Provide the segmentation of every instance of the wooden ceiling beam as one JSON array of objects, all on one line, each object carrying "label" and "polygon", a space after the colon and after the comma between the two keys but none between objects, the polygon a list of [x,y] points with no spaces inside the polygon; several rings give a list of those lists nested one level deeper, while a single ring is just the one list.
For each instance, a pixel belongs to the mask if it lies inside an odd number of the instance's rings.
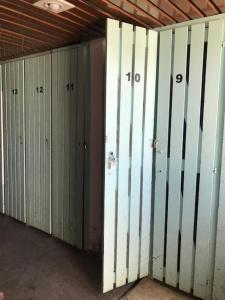
[{"label": "wooden ceiling beam", "polygon": [[[111,5],[111,8],[116,19],[118,19],[122,21],[124,21],[124,17],[125,17],[129,20],[133,20],[135,23],[135,25],[144,26],[142,27],[150,28],[150,25],[137,18],[138,17],[134,16],[122,8],[118,5],[111,2],[107,0],[102,0],[100,1],[106,5],[106,9],[105,7],[104,10],[109,11]],[[96,1],[90,0],[93,2],[97,5],[98,5],[98,1]]]},{"label": "wooden ceiling beam", "polygon": [[[98,9],[97,9],[91,5],[92,1],[90,0],[70,0],[73,4],[81,9],[86,11],[87,12],[91,14],[94,14],[98,21],[100,19],[105,19],[105,15],[106,17],[104,10]],[[100,2],[99,0],[98,2]]]},{"label": "wooden ceiling beam", "polygon": [[215,10],[216,8],[218,12],[221,13],[222,13],[222,11],[219,7],[214,1],[215,0],[209,0],[209,1],[215,8]]},{"label": "wooden ceiling beam", "polygon": [[0,41],[4,44],[13,45],[21,48],[22,50],[23,48],[32,50],[32,48],[25,46],[21,44],[17,44],[16,42],[11,42],[13,41],[7,40],[7,39],[0,36]]},{"label": "wooden ceiling beam", "polygon": [[[153,4],[157,7],[158,6],[162,11],[173,18],[176,22],[186,21],[191,20],[189,19],[191,18],[186,15],[172,3],[167,0],[162,1],[154,0],[146,0],[149,2]],[[174,13],[170,14],[168,11],[168,9],[172,9]],[[177,17],[177,15],[179,16],[181,17]],[[157,2],[157,5],[156,4]]]},{"label": "wooden ceiling beam", "polygon": [[[154,22],[159,24],[159,26],[161,26],[165,25],[165,24],[158,20],[154,17],[148,13],[146,11],[136,4],[135,4],[129,0],[123,0],[123,2],[128,4],[129,5],[135,10],[139,12],[144,15],[148,20],[149,18],[149,22],[153,21]],[[138,17],[140,17],[139,15]]]},{"label": "wooden ceiling beam", "polygon": [[172,22],[175,23],[176,21],[173,16],[169,15],[168,13],[161,9],[161,7],[156,5],[152,2],[149,0],[142,0],[151,7],[158,11],[158,12],[167,18]]},{"label": "wooden ceiling beam", "polygon": [[[22,18],[29,19],[39,23],[53,28],[57,30],[59,30],[68,34],[71,34],[73,31],[71,27],[71,29],[67,29],[64,25],[64,28],[63,25],[60,26],[44,19],[35,15],[36,14],[32,15],[31,12],[27,11],[25,10],[27,9],[21,9],[21,7],[12,3],[8,3],[8,1],[2,0],[0,0],[0,7],[2,10],[3,11],[10,13],[12,13]],[[1,4],[5,3],[4,4],[4,5]]]},{"label": "wooden ceiling beam", "polygon": [[[29,31],[22,31],[18,26],[14,26],[17,24],[11,24],[11,23],[4,20],[0,18],[0,29],[3,30],[5,30],[4,29],[16,34],[20,35],[29,40],[41,44],[39,45],[44,44],[45,46],[46,42],[43,38],[43,37],[38,36],[38,38]],[[49,43],[48,41],[47,44]]]},{"label": "wooden ceiling beam", "polygon": [[215,7],[217,6],[213,5],[211,1],[207,0],[205,0],[206,2],[206,7],[204,8],[203,6],[204,4],[202,0],[198,1],[194,0],[189,0],[190,2],[196,6],[199,10],[203,12],[205,16],[208,16],[213,15],[219,13],[219,10]]},{"label": "wooden ceiling beam", "polygon": [[189,1],[191,0],[182,0],[182,2],[179,1],[181,0],[168,0],[169,2],[174,4],[176,7],[182,11],[188,16],[192,19],[193,19],[193,14],[192,16],[190,12],[185,11],[185,6],[189,6],[189,8],[190,8],[196,13],[196,17],[201,18],[199,17],[203,17],[205,16],[202,11],[198,9],[198,7],[191,2]]},{"label": "wooden ceiling beam", "polygon": [[[72,21],[71,23],[71,20],[62,16],[62,15],[52,13],[41,9],[32,5],[29,1],[25,0],[18,0],[17,6],[18,5],[19,5],[21,10],[21,5],[28,13],[29,11],[31,15],[33,15],[42,20],[43,19],[51,24],[56,24],[61,27],[63,27],[69,30],[69,31],[73,31],[74,29],[74,24],[79,26],[79,23]],[[3,0],[6,1],[11,1],[9,0]]]},{"label": "wooden ceiling beam", "polygon": [[112,16],[114,15],[104,10],[100,7],[94,3],[92,2],[94,1],[89,0],[91,1],[87,0],[77,0],[81,3],[83,3],[87,5],[93,9],[97,11],[101,14],[106,18],[116,19],[115,18],[115,16]]},{"label": "wooden ceiling beam", "polygon": [[42,31],[44,30],[37,29],[35,25],[30,24],[22,20],[19,20],[14,17],[8,16],[0,11],[0,24],[7,24],[10,26],[14,26],[15,30],[16,31],[25,33],[26,35],[35,37],[37,40],[40,39],[46,42],[50,42],[50,43],[56,40],[60,40],[60,37],[58,36],[54,36],[54,34],[51,34],[47,32]]},{"label": "wooden ceiling beam", "polygon": [[22,28],[27,29],[41,35],[46,36],[46,38],[55,39],[61,39],[62,37],[71,36],[71,34],[67,32],[67,33],[58,30],[56,36],[56,30],[51,27],[42,24],[36,20],[30,20],[30,18],[25,18],[21,18],[21,15],[15,12],[16,13],[9,13],[5,8],[0,5],[0,19],[2,19],[6,21],[16,25]]},{"label": "wooden ceiling beam", "polygon": [[77,18],[70,19],[72,18],[66,12],[59,14],[54,13],[43,10],[31,5],[33,4],[28,0],[18,0],[28,6],[36,11],[41,12],[44,17],[45,14],[49,18],[49,22],[51,22],[52,18],[56,20],[60,20],[61,24],[62,22],[62,27],[65,22],[68,26],[68,22],[70,24],[70,28],[71,28],[73,32],[78,31],[83,32],[84,34],[88,32],[92,32],[95,33],[95,30],[91,28],[93,24],[92,23],[90,19],[89,18],[88,29],[87,26],[87,21],[85,24],[80,22]]}]

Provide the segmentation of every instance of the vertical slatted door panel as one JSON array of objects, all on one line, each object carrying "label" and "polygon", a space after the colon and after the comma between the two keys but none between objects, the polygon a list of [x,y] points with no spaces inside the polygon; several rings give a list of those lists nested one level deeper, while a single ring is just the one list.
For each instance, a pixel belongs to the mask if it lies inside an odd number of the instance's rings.
[{"label": "vertical slatted door panel", "polygon": [[[70,50],[66,50],[64,51],[60,51],[53,53],[52,58],[52,195],[53,221],[52,219],[53,227],[53,234],[63,240],[65,235],[64,232],[68,226],[68,216],[69,212],[64,210],[65,203],[69,203],[69,186],[65,184],[69,179],[68,171],[69,167],[67,162],[69,157],[68,145],[68,137],[69,127],[67,123],[69,122],[69,116],[65,114],[69,111],[70,88]],[[65,141],[66,137],[67,141]]]},{"label": "vertical slatted door panel", "polygon": [[137,279],[139,271],[139,250],[140,238],[139,234],[140,212],[141,173],[142,167],[142,137],[143,115],[144,84],[145,66],[146,31],[144,28],[135,27],[134,62],[134,69],[133,74],[134,78],[133,87],[133,95],[131,113],[132,114],[131,121],[131,150],[130,148],[131,162],[130,188],[129,233],[129,246],[128,269],[128,281],[133,281]]},{"label": "vertical slatted door panel", "polygon": [[63,204],[63,238],[66,242],[71,243],[71,239],[70,216],[70,171],[69,173],[70,167],[70,90],[68,91],[66,86],[70,83],[70,50],[64,56],[63,70],[64,82],[65,82],[63,90],[64,98],[62,98],[62,111],[63,115],[62,119],[63,122],[62,127],[64,130],[63,138],[61,142],[63,145],[63,158],[64,158],[62,171],[63,177],[63,197],[61,200]]},{"label": "vertical slatted door panel", "polygon": [[162,281],[164,277],[164,245],[165,233],[166,211],[167,181],[167,167],[168,169],[167,161],[168,139],[169,119],[170,97],[171,66],[172,56],[172,30],[168,30],[160,33],[159,42],[160,47],[159,50],[158,84],[157,88],[158,92],[157,103],[156,136],[156,144],[157,148],[156,150],[155,173],[155,186],[154,209],[153,247],[153,269],[152,274],[154,278]]},{"label": "vertical slatted door panel", "polygon": [[38,58],[31,58],[25,61],[25,99],[26,119],[25,123],[26,131],[26,191],[27,213],[27,223],[35,227],[38,223],[38,213],[37,209],[39,204],[36,197],[38,184],[36,173],[37,166],[37,162],[36,151],[38,154],[38,145],[36,145],[36,130],[38,127],[38,111],[37,111],[38,96],[36,88],[38,87]]},{"label": "vertical slatted door panel", "polygon": [[11,145],[11,162],[10,160],[11,167],[10,171],[11,177],[10,183],[11,185],[13,198],[12,196],[11,201],[12,208],[10,213],[10,217],[11,216],[15,218],[17,217],[17,205],[18,201],[17,196],[17,189],[16,166],[16,155],[17,151],[16,134],[16,96],[13,91],[15,91],[16,87],[15,85],[16,73],[16,64],[17,63],[14,62],[10,63],[10,70],[13,89],[12,92],[11,90],[12,95],[10,103],[10,114],[11,120],[10,124],[11,128],[11,133],[10,137]]},{"label": "vertical slatted door panel", "polygon": [[204,105],[203,133],[202,140],[201,166],[200,173],[199,203],[198,208],[197,236],[196,243],[196,249],[194,287],[194,294],[202,298],[210,298],[212,286],[212,279],[211,274],[213,267],[213,238],[214,230],[213,226],[215,222],[216,214],[216,202],[215,187],[217,178],[216,169],[216,163],[217,159],[216,154],[216,143],[218,120],[219,94],[220,82],[221,64],[222,50],[221,43],[223,39],[224,31],[224,20],[221,20],[209,22],[207,63],[206,70],[205,100]]},{"label": "vertical slatted door panel", "polygon": [[7,114],[8,110],[7,106],[8,100],[8,93],[7,74],[7,64],[3,64],[2,67],[2,114],[3,120],[2,118],[3,124],[3,132],[2,130],[3,138],[3,143],[4,163],[4,170],[3,168],[4,175],[3,173],[4,179],[4,211],[2,211],[2,213],[6,213],[6,209],[8,208],[9,202],[8,181],[8,138],[7,134],[8,130],[8,118]]},{"label": "vertical slatted door panel", "polygon": [[70,227],[71,243],[76,246],[81,248],[82,244],[82,222],[81,215],[83,214],[82,209],[82,200],[77,192],[77,186],[78,182],[77,180],[77,176],[82,176],[82,174],[78,174],[78,116],[79,112],[78,97],[78,86],[77,77],[79,76],[77,64],[78,64],[78,48],[74,48],[70,50],[70,59],[71,63],[70,74],[70,85],[71,83],[70,98],[70,151],[69,155],[71,169],[70,170],[70,223]]},{"label": "vertical slatted door panel", "polygon": [[116,191],[117,172],[114,163],[114,158],[117,159],[117,145],[116,141],[117,137],[117,125],[118,81],[119,71],[120,51],[120,33],[119,22],[111,20],[108,20],[107,27],[107,45],[106,52],[107,50],[106,67],[106,106],[105,151],[105,176],[104,199],[104,241],[103,274],[103,291],[106,292],[113,289],[115,281],[114,264],[115,256],[114,258],[115,238],[115,213]]},{"label": "vertical slatted door panel", "polygon": [[9,63],[8,66],[8,74],[6,78],[8,82],[8,92],[7,90],[8,96],[7,102],[8,120],[8,132],[6,133],[8,136],[8,157],[9,171],[8,175],[9,189],[9,201],[7,209],[6,214],[12,217],[16,215],[15,212],[15,205],[16,201],[14,177],[14,160],[15,162],[14,155],[15,151],[14,146],[14,102],[15,95],[14,97],[13,90],[15,89],[14,76],[14,63]]},{"label": "vertical slatted door panel", "polygon": [[120,100],[119,104],[120,108],[119,121],[119,138],[118,153],[119,157],[118,174],[118,193],[117,216],[116,257],[116,287],[120,286],[126,283],[127,275],[127,246],[128,224],[129,202],[129,179],[130,157],[130,151],[129,147],[130,137],[131,112],[132,94],[132,81],[127,78],[128,73],[132,74],[133,40],[133,26],[128,24],[122,23],[121,32],[121,67],[120,71],[121,75],[120,88]]},{"label": "vertical slatted door panel", "polygon": [[77,120],[76,125],[76,132],[78,145],[77,149],[76,180],[76,217],[75,215],[76,225],[75,223],[76,233],[77,245],[80,249],[83,245],[83,226],[84,194],[84,162],[85,156],[86,146],[84,138],[85,130],[84,115],[85,111],[86,91],[86,87],[87,87],[86,83],[88,82],[87,75],[87,70],[86,66],[87,58],[87,48],[82,46],[77,48],[77,70],[75,86],[77,94],[77,99],[76,116]]},{"label": "vertical slatted door panel", "polygon": [[140,257],[140,278],[148,275],[150,269],[150,276],[152,271],[152,225],[152,219],[151,219],[153,210],[152,203],[152,184],[153,180],[151,171],[152,169],[153,158],[151,149],[153,144],[154,125],[155,101],[156,74],[157,56],[157,48],[158,34],[153,31],[148,31],[148,36],[146,48],[146,54],[145,85],[144,108],[143,132],[142,177],[142,191],[141,220]]},{"label": "vertical slatted door panel", "polygon": [[[12,197],[13,207],[12,216],[16,217],[17,219],[18,211],[18,195],[17,174],[17,154],[18,150],[17,137],[18,133],[17,128],[17,119],[16,106],[17,96],[16,92],[15,92],[11,102],[11,123],[12,129],[11,133],[12,149],[12,171],[11,169],[12,178],[13,198]],[[16,67],[17,63],[13,61],[12,66],[12,73],[14,84],[14,91],[16,91]]]},{"label": "vertical slatted door panel", "polygon": [[191,26],[190,57],[189,82],[188,87],[188,96],[186,128],[185,167],[184,178],[183,201],[182,223],[181,230],[181,242],[180,267],[179,288],[190,293],[192,288],[193,281],[194,245],[193,239],[195,210],[196,192],[196,184],[198,168],[198,159],[199,151],[198,147],[199,143],[200,121],[200,110],[201,102],[202,80],[203,58],[205,31],[205,23],[201,24]]},{"label": "vertical slatted door panel", "polygon": [[40,70],[39,75],[39,83],[40,89],[43,85],[43,94],[40,90],[39,94],[40,108],[39,114],[40,126],[40,156],[40,195],[39,193],[40,201],[40,217],[41,223],[40,225],[43,230],[51,234],[51,54],[46,54],[48,55],[40,56],[39,61]]},{"label": "vertical slatted door panel", "polygon": [[25,185],[24,178],[25,180],[24,165],[24,155],[25,151],[24,134],[24,61],[22,60],[15,63],[15,88],[16,92],[15,99],[15,120],[16,150],[15,161],[16,179],[17,201],[17,213],[16,218],[21,221],[25,222],[25,198],[24,189]]},{"label": "vertical slatted door panel", "polygon": [[31,224],[33,217],[32,212],[33,204],[35,196],[34,195],[35,191],[34,186],[34,165],[35,161],[33,147],[34,149],[34,129],[33,131],[35,119],[36,118],[35,114],[31,117],[33,113],[35,99],[33,98],[37,95],[33,92],[35,92],[34,71],[35,68],[34,63],[34,59],[30,58],[25,60],[25,117],[26,139],[26,145],[25,143],[26,151],[25,163],[26,169],[26,216],[27,224]]},{"label": "vertical slatted door panel", "polygon": [[[5,159],[5,170],[6,186],[5,190],[6,208],[6,214],[7,214],[21,221],[25,222],[24,211],[24,166],[23,168],[24,160],[24,145],[22,141],[23,135],[23,128],[24,122],[23,111],[24,107],[23,103],[24,95],[24,60],[6,63],[4,69],[4,104],[3,102],[4,110],[4,121]],[[20,155],[23,158],[20,160]],[[22,133],[20,130],[22,127]]]},{"label": "vertical slatted door panel", "polygon": [[[213,286],[213,300],[224,299],[225,297],[225,293],[224,289],[225,283],[225,250],[224,252],[225,246],[225,217],[224,219],[225,211],[225,128],[224,126],[223,145],[223,149],[221,167],[220,189],[219,198],[218,218],[217,229],[216,254],[215,257],[215,270]],[[224,120],[224,125],[225,123],[225,118]]]},{"label": "vertical slatted door panel", "polygon": [[153,131],[157,51],[157,33],[138,27],[123,23],[120,24],[116,21],[108,20],[107,29],[106,98],[106,128],[105,157],[105,184],[104,207],[104,259],[103,266],[104,270],[103,283],[105,292],[123,284],[134,281],[139,277],[143,277],[149,274],[150,256],[151,204],[152,148]]},{"label": "vertical slatted door panel", "polygon": [[8,161],[9,165],[9,172],[8,176],[9,188],[9,196],[8,211],[5,213],[10,216],[13,214],[13,204],[12,200],[14,196],[14,193],[12,181],[12,104],[14,96],[11,91],[14,89],[14,78],[12,74],[12,65],[10,62],[8,65],[8,72],[7,76],[8,82],[8,99],[7,103],[8,109],[8,129],[9,129],[7,134],[8,136],[8,149],[9,157]]},{"label": "vertical slatted door panel", "polygon": [[[185,105],[185,92],[186,84],[185,80],[186,76],[187,47],[188,37],[188,28],[186,27],[175,30],[174,54],[173,69],[173,86],[172,105],[171,120],[170,143],[170,149],[169,158],[170,160],[168,185],[169,183],[168,204],[167,238],[166,251],[166,283],[176,287],[178,282],[177,266],[178,262],[178,247],[180,231],[180,210],[182,206],[181,189],[182,154],[183,138],[184,111]],[[183,80],[179,83],[178,76],[182,76]]]},{"label": "vertical slatted door panel", "polygon": [[5,209],[5,213],[8,211],[9,207],[9,161],[8,140],[8,112],[8,100],[9,96],[8,87],[9,82],[8,81],[8,64],[4,64],[2,67],[2,78],[3,98],[3,135],[4,143],[3,148],[4,146],[4,191]]}]

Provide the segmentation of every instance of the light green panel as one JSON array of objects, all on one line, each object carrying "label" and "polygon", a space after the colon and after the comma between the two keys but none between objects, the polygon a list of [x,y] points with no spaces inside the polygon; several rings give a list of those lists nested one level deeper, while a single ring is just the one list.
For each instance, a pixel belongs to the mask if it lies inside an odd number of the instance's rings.
[{"label": "light green panel", "polygon": [[51,55],[47,54],[42,56],[31,58],[25,60],[25,85],[26,131],[26,188],[27,224],[51,234]]},{"label": "light green panel", "polygon": [[83,246],[83,207],[84,197],[83,193],[84,167],[84,132],[85,128],[84,123],[84,113],[85,91],[86,87],[85,82],[85,55],[87,50],[85,46],[80,46],[54,52],[52,56],[52,152],[52,206],[53,216],[52,220],[53,228],[53,234],[57,237],[67,242],[80,248]]},{"label": "light green panel", "polygon": [[4,169],[5,187],[4,191],[5,205],[5,212],[6,214],[19,220],[25,222],[25,201],[24,186],[25,182],[24,173],[24,156],[25,152],[24,133],[24,60],[3,64],[3,113],[4,125],[3,123],[4,131]]}]

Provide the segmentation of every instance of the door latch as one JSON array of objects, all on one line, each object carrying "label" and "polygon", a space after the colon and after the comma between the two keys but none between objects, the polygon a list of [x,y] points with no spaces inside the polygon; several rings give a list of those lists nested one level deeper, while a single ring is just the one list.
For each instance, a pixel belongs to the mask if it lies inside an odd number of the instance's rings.
[{"label": "door latch", "polygon": [[111,170],[115,168],[116,166],[116,159],[113,152],[110,152],[109,155],[108,162],[108,166],[109,170]]}]

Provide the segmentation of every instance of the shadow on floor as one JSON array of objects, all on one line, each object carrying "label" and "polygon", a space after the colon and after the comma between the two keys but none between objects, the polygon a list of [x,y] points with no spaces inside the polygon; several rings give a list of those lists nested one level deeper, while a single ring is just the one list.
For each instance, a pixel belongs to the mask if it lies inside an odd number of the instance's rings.
[{"label": "shadow on floor", "polygon": [[118,300],[130,287],[129,285],[104,295],[101,292],[101,279],[102,281],[101,262],[99,257],[76,249],[40,231],[34,229],[5,216],[0,215],[0,289],[5,295],[5,300],[93,300],[97,299],[102,300]]}]

